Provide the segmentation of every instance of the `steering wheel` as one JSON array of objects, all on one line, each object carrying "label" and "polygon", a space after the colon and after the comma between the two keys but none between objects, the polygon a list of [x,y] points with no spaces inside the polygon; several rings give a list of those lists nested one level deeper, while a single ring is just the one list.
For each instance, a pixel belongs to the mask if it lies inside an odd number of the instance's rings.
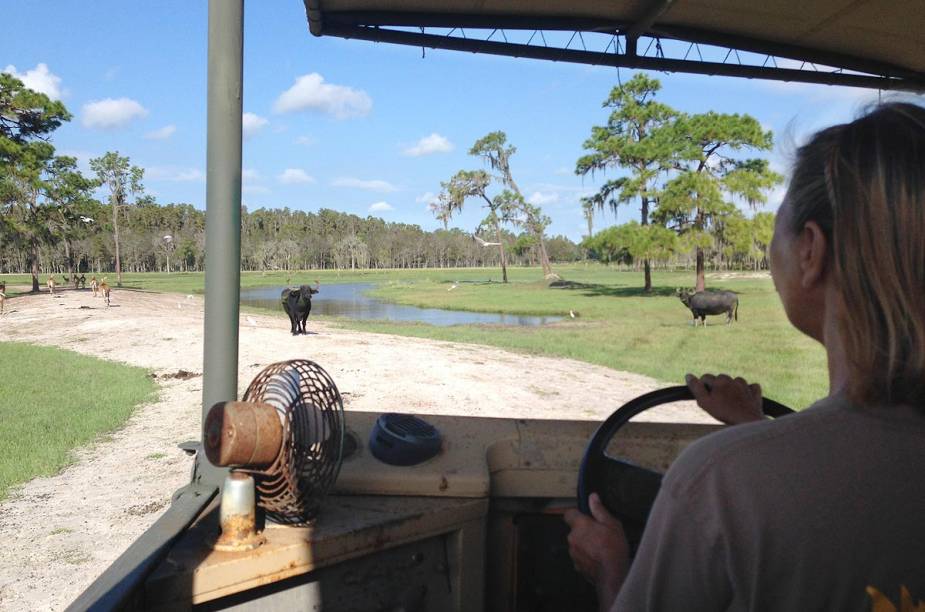
[{"label": "steering wheel", "polygon": [[[605,451],[616,433],[635,416],[653,407],[678,401],[693,400],[694,396],[687,386],[675,386],[651,392],[635,398],[619,408],[601,424],[589,442],[579,469],[577,497],[579,509],[587,515],[591,515],[588,498],[592,492],[597,492],[607,510],[622,522],[632,549],[635,550],[661,485],[663,474],[606,455]],[[767,398],[763,398],[763,413],[776,418],[794,413],[790,408]]]}]

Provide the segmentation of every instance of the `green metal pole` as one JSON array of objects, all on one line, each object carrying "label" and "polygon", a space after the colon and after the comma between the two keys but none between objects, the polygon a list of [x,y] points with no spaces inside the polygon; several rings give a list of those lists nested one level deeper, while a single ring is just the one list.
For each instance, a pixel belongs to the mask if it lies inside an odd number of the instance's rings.
[{"label": "green metal pole", "polygon": [[[205,306],[202,423],[210,407],[220,401],[235,400],[237,395],[239,302],[240,286],[240,217],[241,195],[243,66],[243,0],[210,0],[208,12],[207,175]],[[200,453],[196,474],[201,482],[221,486],[226,470],[211,465]]]}]

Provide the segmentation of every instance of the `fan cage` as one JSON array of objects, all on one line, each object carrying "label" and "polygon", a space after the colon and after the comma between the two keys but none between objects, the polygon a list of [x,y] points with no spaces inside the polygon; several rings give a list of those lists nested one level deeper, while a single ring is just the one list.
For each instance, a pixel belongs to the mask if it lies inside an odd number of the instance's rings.
[{"label": "fan cage", "polygon": [[259,506],[264,509],[267,519],[277,523],[293,525],[309,525],[318,516],[323,500],[338,476],[342,460],[345,432],[342,398],[334,382],[323,368],[310,360],[299,359],[272,364],[259,373],[246,390],[243,401],[264,402],[274,406],[279,414],[283,428],[283,442],[277,458],[268,468],[260,470],[242,469],[255,478]]}]

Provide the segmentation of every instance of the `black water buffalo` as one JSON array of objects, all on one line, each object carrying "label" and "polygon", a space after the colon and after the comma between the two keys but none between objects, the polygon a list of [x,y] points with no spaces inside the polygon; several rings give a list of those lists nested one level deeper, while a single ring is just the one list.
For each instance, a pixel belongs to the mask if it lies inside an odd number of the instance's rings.
[{"label": "black water buffalo", "polygon": [[298,287],[286,288],[282,291],[281,298],[282,307],[290,318],[292,335],[302,334],[306,334],[305,325],[311,309],[311,303],[312,295],[320,291],[320,282],[316,280],[316,286],[314,289],[309,285],[302,285]]},{"label": "black water buffalo", "polygon": [[735,293],[728,291],[707,291],[695,292],[691,290],[678,289],[677,293],[680,299],[690,310],[693,316],[693,322],[696,327],[698,317],[706,327],[706,315],[716,315],[726,313],[726,323],[730,324],[733,319],[737,320],[738,298]]}]

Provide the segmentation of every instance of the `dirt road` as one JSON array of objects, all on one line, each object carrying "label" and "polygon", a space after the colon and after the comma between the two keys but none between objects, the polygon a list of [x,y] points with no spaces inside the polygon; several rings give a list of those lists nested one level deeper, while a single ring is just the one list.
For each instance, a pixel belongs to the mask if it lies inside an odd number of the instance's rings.
[{"label": "dirt road", "polygon": [[[76,463],[54,477],[36,479],[17,489],[0,507],[0,610],[62,610],[136,538],[150,525],[169,502],[171,493],[187,481],[191,463],[176,444],[199,438],[201,392],[203,304],[199,297],[114,290],[111,309],[88,291],[65,291],[55,298],[47,294],[18,297],[7,301],[7,313],[0,317],[0,341],[20,341],[54,346],[151,369],[161,386],[157,402],[140,407],[123,429],[78,452]],[[601,419],[627,399],[659,386],[653,379],[570,360],[530,356],[486,347],[355,332],[309,319],[310,336],[291,337],[287,319],[271,315],[245,314],[241,316],[239,370],[241,392],[260,368],[275,361],[300,357],[315,360],[329,372],[343,394],[346,410],[540,418]],[[699,413],[686,405],[659,413],[665,419],[703,420]],[[182,369],[195,374],[185,380],[170,377]]]}]

